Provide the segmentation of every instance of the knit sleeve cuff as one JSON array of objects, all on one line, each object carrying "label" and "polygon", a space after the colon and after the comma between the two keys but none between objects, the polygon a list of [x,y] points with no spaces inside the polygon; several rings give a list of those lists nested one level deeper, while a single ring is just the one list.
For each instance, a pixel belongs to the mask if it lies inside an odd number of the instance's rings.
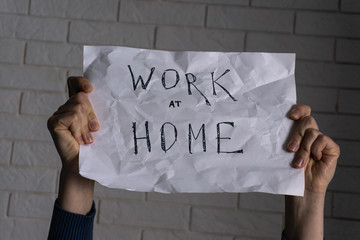
[{"label": "knit sleeve cuff", "polygon": [[96,211],[94,201],[90,211],[87,215],[83,215],[69,212],[61,208],[61,206],[55,201],[51,223],[48,238],[48,240],[61,240],[65,239],[72,240],[70,239],[88,240],[92,239],[93,235],[93,227],[94,219]]}]

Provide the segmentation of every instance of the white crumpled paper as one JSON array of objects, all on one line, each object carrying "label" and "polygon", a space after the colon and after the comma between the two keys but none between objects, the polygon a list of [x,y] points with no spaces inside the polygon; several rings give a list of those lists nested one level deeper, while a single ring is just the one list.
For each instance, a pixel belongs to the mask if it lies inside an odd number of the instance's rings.
[{"label": "white crumpled paper", "polygon": [[[304,177],[303,170],[293,169],[290,165],[294,155],[285,151],[284,147],[293,123],[286,116],[291,107],[296,101],[295,81],[294,77],[295,61],[295,54],[263,53],[182,52],[173,52],[109,46],[84,46],[84,76],[90,80],[94,88],[89,97],[102,129],[94,133],[95,143],[81,146],[79,165],[81,175],[94,180],[108,187],[139,191],[151,191],[167,193],[185,192],[263,192],[280,194],[303,195],[304,189]],[[149,135],[146,137],[146,122]]]}]

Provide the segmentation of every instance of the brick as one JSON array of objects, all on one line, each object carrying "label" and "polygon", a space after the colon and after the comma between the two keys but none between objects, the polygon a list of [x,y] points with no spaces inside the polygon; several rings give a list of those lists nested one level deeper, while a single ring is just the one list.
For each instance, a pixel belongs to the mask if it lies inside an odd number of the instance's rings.
[{"label": "brick", "polygon": [[214,6],[209,6],[208,9],[207,23],[206,27],[228,28],[232,29],[251,30],[265,31],[278,32],[292,32],[293,30],[294,13],[292,11],[266,10],[259,9],[241,8],[232,7]]},{"label": "brick", "polygon": [[343,166],[360,167],[360,157],[358,154],[357,150],[360,149],[360,142],[346,141],[339,141],[339,140],[335,142],[340,146],[341,152],[341,154],[338,163],[339,165]]},{"label": "brick", "polygon": [[357,80],[360,78],[360,66],[343,64],[321,63],[315,62],[297,61],[296,66],[296,80],[298,84],[310,85],[315,86],[335,87],[356,88],[360,88],[360,81]]},{"label": "brick", "polygon": [[325,219],[325,238],[328,240],[350,239],[359,239],[360,237],[360,222],[358,221],[352,221],[333,219]]},{"label": "brick", "polygon": [[282,195],[277,195],[261,193],[244,193],[240,195],[239,209],[240,208],[262,211],[284,212],[284,196]]},{"label": "brick", "polygon": [[15,141],[12,159],[12,165],[21,166],[30,166],[43,167],[60,168],[61,164],[60,158],[53,143],[28,142]]},{"label": "brick", "polygon": [[261,51],[268,52],[275,52],[296,53],[297,59],[322,60],[330,61],[333,59],[334,43],[334,39],[308,37],[291,35],[275,34],[253,33],[248,33],[246,43],[246,51],[250,51],[257,52]]},{"label": "brick", "polygon": [[317,121],[321,131],[327,135],[333,138],[338,138],[344,140],[360,140],[360,129],[358,126],[359,120],[360,122],[360,117],[358,116],[335,115],[319,114],[312,114]]},{"label": "brick", "polygon": [[94,238],[95,240],[114,239],[114,238],[118,239],[135,240],[140,240],[141,230],[139,229],[122,227],[120,226],[102,225],[96,224],[94,226]]},{"label": "brick", "polygon": [[143,236],[142,240],[157,240],[161,239],[172,240],[220,240],[232,240],[233,238],[229,236],[221,236],[197,233],[192,232],[178,231],[161,231],[149,230],[145,230],[143,234]]},{"label": "brick", "polygon": [[296,33],[304,34],[319,35],[330,36],[353,37],[360,37],[360,31],[355,30],[360,28],[360,16],[352,15],[348,15],[336,13],[302,12],[298,12],[296,18]]},{"label": "brick", "polygon": [[276,8],[297,9],[305,9],[324,10],[337,10],[338,8],[338,0],[274,0],[268,1],[270,0],[252,0],[251,6],[254,7],[265,7]]},{"label": "brick", "polygon": [[5,113],[17,113],[18,111],[20,100],[20,91],[8,90],[4,90],[0,89],[0,101],[1,103],[0,108],[0,112]]},{"label": "brick", "polygon": [[0,190],[16,190],[25,191],[48,192],[53,192],[55,189],[55,183],[57,175],[55,170],[44,169],[28,168],[0,167],[0,180],[1,184],[0,186]]},{"label": "brick", "polygon": [[61,44],[37,43],[32,42],[28,44],[27,48],[26,59],[26,64],[46,65],[50,66],[75,67],[81,67],[83,63],[82,60],[83,56],[82,55],[82,46],[78,45]]},{"label": "brick", "polygon": [[339,97],[339,112],[344,113],[351,113],[360,114],[360,107],[358,103],[360,102],[360,91],[354,90],[340,90]]},{"label": "brick", "polygon": [[38,194],[20,193],[12,193],[10,199],[8,214],[11,217],[18,217],[37,218],[50,219],[52,215],[53,206],[56,198],[54,195],[42,195]]},{"label": "brick", "polygon": [[229,5],[233,5],[248,6],[249,4],[249,0],[169,0],[167,1],[182,2],[186,2],[201,3],[214,4]]},{"label": "brick", "polygon": [[35,67],[26,66],[2,65],[0,63],[0,87],[12,88],[31,89],[37,90],[64,91],[66,83],[66,71],[53,68]]},{"label": "brick", "polygon": [[68,77],[73,76],[83,76],[83,69],[72,69],[68,71],[68,75],[67,75]]},{"label": "brick", "polygon": [[67,98],[65,94],[66,93],[54,93],[32,92],[24,92],[22,99],[21,110],[21,114],[25,114],[42,115],[50,116],[63,104],[64,104]]},{"label": "brick", "polygon": [[203,26],[205,17],[205,5],[165,2],[141,1],[122,0],[120,7],[120,21],[123,22],[148,23],[149,24],[168,24],[173,25],[196,26]]},{"label": "brick", "polygon": [[130,191],[119,189],[114,189],[105,187],[98,183],[95,183],[95,189],[94,194],[96,197],[105,198],[114,198],[125,199],[140,200],[144,200],[145,198],[145,193],[141,192]]},{"label": "brick", "polygon": [[313,111],[328,112],[335,112],[336,108],[337,100],[337,90],[333,89],[320,88],[308,87],[304,87],[300,86],[298,87],[297,88],[297,102],[311,106],[311,107]]},{"label": "brick", "polygon": [[1,12],[16,13],[23,13],[23,14],[28,12],[28,5],[29,0],[19,0],[15,1],[11,0],[3,0],[1,1],[0,2],[0,6]]},{"label": "brick", "polygon": [[101,202],[99,220],[100,224],[115,224],[131,226],[158,227],[169,229],[187,229],[189,222],[189,208],[187,207],[175,205],[146,203],[138,202],[130,202],[110,201],[102,200]]},{"label": "brick", "polygon": [[360,10],[360,2],[357,0],[341,0],[341,11],[346,12],[358,12],[359,14]]},{"label": "brick", "polygon": [[11,63],[22,63],[23,61],[25,43],[20,41],[14,40],[6,40],[0,39],[0,62]]},{"label": "brick", "polygon": [[103,20],[116,20],[118,0],[78,0],[80,1],[64,0],[60,1],[54,0],[32,0],[31,2],[30,15],[45,16],[55,17],[70,18],[80,19]]},{"label": "brick", "polygon": [[201,28],[175,27],[159,27],[157,31],[156,44],[156,48],[160,49],[177,50],[185,50],[208,51],[243,51],[244,37],[244,33],[239,31],[214,30]]},{"label": "brick", "polygon": [[122,45],[135,47],[150,48],[153,46],[154,31],[154,27],[150,26],[116,23],[105,23],[83,22],[73,21],[70,26],[70,34],[69,40],[70,42],[90,44],[117,45]]},{"label": "brick", "polygon": [[0,15],[0,37],[9,37],[21,39],[41,40],[52,41],[66,41],[68,23],[64,20],[43,18],[31,17],[27,16],[5,15]]},{"label": "brick", "polygon": [[44,221],[45,220],[23,219],[0,218],[0,225],[1,239],[5,240],[20,239],[34,240],[43,239],[48,235],[49,228],[49,224],[48,220]]},{"label": "brick", "polygon": [[334,209],[333,213],[334,217],[337,217],[350,219],[355,219],[359,220],[360,218],[360,204],[359,206],[360,199],[360,195],[358,194],[357,194],[356,194],[334,193]]},{"label": "brick", "polygon": [[33,140],[46,141],[51,141],[50,135],[47,129],[47,118],[33,117],[18,116],[4,115],[0,115],[0,123],[1,121],[0,129],[0,138],[21,139]]},{"label": "brick", "polygon": [[237,194],[229,193],[213,193],[209,194],[197,193],[188,193],[170,194],[152,193],[148,193],[148,197],[147,200],[150,201],[168,202],[186,204],[191,205],[214,206],[223,207],[236,208],[237,204]]},{"label": "brick", "polygon": [[231,234],[254,237],[278,237],[280,232],[282,231],[282,215],[278,214],[257,213],[253,212],[240,211],[228,210],[212,209],[192,208],[191,231],[202,232],[225,234]]},{"label": "brick", "polygon": [[1,156],[0,160],[0,164],[8,165],[10,161],[11,147],[11,143],[10,141],[6,141],[0,140],[0,156]]},{"label": "brick", "polygon": [[0,192],[0,217],[2,217],[6,216],[7,211],[8,207],[9,195],[9,193],[5,192]]},{"label": "brick", "polygon": [[329,190],[343,191],[349,192],[360,193],[360,184],[356,184],[360,182],[360,170],[359,168],[355,168],[343,167],[338,166],[334,177],[332,181],[329,186]]},{"label": "brick", "polygon": [[343,39],[341,40],[337,40],[336,51],[336,61],[354,63],[360,63],[360,55],[356,53],[360,52],[360,40],[347,40]]}]

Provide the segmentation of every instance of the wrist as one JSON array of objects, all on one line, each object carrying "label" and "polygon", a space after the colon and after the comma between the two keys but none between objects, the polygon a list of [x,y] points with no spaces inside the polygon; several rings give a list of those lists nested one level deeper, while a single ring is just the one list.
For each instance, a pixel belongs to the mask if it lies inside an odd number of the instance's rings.
[{"label": "wrist", "polygon": [[62,168],[60,175],[59,192],[58,201],[60,206],[65,210],[71,212],[85,215],[90,211],[93,202],[94,182],[95,181],[82,177],[79,173],[67,168]]},{"label": "wrist", "polygon": [[295,196],[285,196],[285,234],[289,240],[300,239],[323,239],[323,219],[324,209],[325,193],[319,192],[313,192],[305,190],[303,197]]}]

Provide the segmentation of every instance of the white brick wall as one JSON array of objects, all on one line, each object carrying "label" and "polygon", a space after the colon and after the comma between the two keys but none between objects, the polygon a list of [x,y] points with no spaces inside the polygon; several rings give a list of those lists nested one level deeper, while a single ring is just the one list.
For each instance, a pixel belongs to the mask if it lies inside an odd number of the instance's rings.
[{"label": "white brick wall", "polygon": [[[356,0],[123,0],[0,0],[0,215],[0,239],[45,239],[48,230],[53,201],[56,196],[60,161],[46,128],[46,120],[66,98],[66,76],[81,75],[82,63],[82,46],[86,44],[115,45],[172,50],[295,52],[297,57],[296,70],[297,89],[299,102],[310,104],[322,130],[338,142],[342,150],[339,165],[326,197],[325,212],[325,227],[326,239],[360,239],[360,158],[357,151],[360,145],[360,1]],[[283,226],[283,197],[258,193],[242,194],[181,194],[167,195],[155,193],[143,193],[109,189],[96,184],[95,195],[97,210],[94,239],[126,239],[130,240],[177,239],[241,240],[278,239]]]}]

